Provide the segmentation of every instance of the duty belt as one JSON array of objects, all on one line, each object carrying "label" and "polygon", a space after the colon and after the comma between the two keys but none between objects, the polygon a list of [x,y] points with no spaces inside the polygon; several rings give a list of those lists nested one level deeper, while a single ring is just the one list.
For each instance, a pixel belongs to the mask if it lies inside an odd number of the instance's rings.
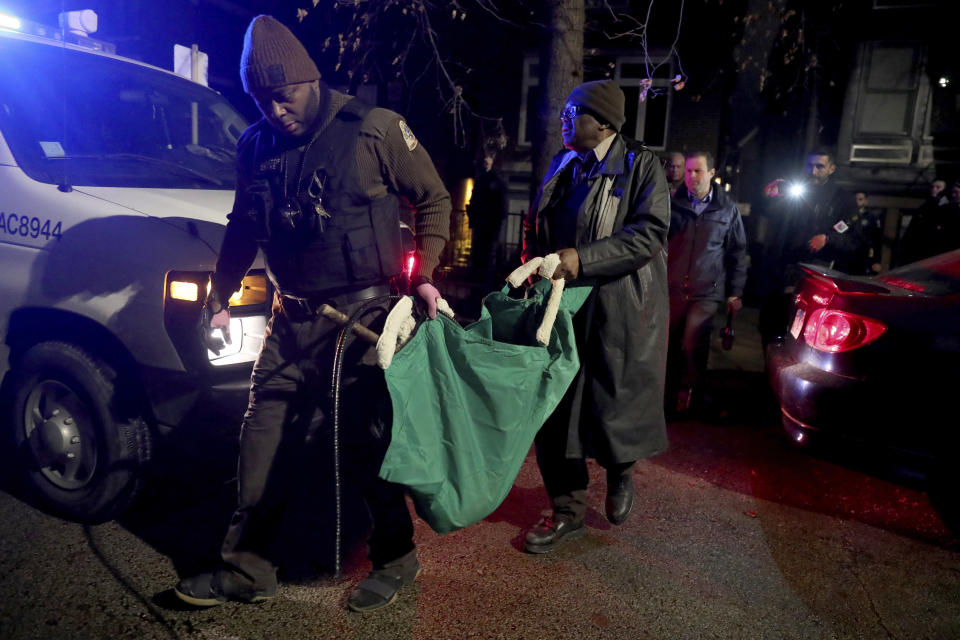
[{"label": "duty belt", "polygon": [[312,294],[305,296],[297,296],[286,294],[280,294],[282,311],[289,317],[299,318],[316,317],[319,313],[322,305],[327,304],[341,311],[344,306],[378,297],[391,295],[390,287],[385,284],[378,284],[360,289],[352,290],[337,290]]}]

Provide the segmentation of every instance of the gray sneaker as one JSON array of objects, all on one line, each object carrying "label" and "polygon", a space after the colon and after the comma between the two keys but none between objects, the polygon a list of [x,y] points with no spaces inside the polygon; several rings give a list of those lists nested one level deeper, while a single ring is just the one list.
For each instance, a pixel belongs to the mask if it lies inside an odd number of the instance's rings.
[{"label": "gray sneaker", "polygon": [[415,549],[391,562],[385,564],[381,569],[372,569],[367,578],[358,584],[348,597],[347,606],[353,612],[369,612],[387,606],[395,601],[402,587],[412,584],[421,572]]},{"label": "gray sneaker", "polygon": [[180,600],[197,607],[211,607],[230,601],[249,603],[263,602],[276,596],[276,585],[269,589],[255,589],[237,586],[226,571],[218,571],[200,574],[181,580],[174,589],[174,593]]}]

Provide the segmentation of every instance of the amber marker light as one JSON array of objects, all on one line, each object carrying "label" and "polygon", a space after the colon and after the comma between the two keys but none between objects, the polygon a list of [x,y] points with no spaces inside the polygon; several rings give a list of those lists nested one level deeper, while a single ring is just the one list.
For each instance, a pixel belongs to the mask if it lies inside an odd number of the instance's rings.
[{"label": "amber marker light", "polygon": [[194,282],[180,281],[175,280],[170,282],[170,297],[174,299],[188,301],[198,301],[199,285]]}]

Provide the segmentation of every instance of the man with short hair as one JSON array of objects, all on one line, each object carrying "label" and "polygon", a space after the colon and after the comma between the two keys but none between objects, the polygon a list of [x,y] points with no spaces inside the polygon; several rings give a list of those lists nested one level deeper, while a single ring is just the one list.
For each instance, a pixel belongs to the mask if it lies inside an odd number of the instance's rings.
[{"label": "man with short hair", "polygon": [[[228,601],[255,602],[274,597],[277,589],[276,534],[289,496],[321,460],[329,460],[336,443],[326,441],[334,409],[328,397],[340,326],[320,313],[326,304],[349,316],[358,311],[361,323],[381,328],[389,305],[390,278],[402,272],[400,197],[416,209],[418,272],[411,280],[410,289],[434,318],[439,292],[429,279],[449,234],[450,198],[425,150],[398,114],[371,106],[326,86],[305,48],[286,27],[270,16],[254,17],[245,35],[240,72],[244,87],[264,116],[241,135],[238,144],[238,177],[236,193],[206,305],[211,327],[229,327],[229,299],[260,249],[275,291],[273,311],[253,370],[249,404],[242,424],[238,470],[238,502],[221,549],[222,568],[180,580],[174,591],[181,600],[196,606],[212,606]],[[357,451],[347,463],[369,508],[374,523],[368,546],[372,570],[348,597],[347,606],[353,611],[369,611],[392,603],[401,588],[412,583],[420,571],[404,488],[377,478],[389,439],[389,399],[382,370],[362,361],[369,345],[357,341],[343,350],[341,395],[344,442]]]},{"label": "man with short hair", "polygon": [[683,154],[678,152],[669,152],[666,157],[664,163],[664,170],[666,179],[668,183],[671,197],[675,194],[678,188],[684,183],[685,165],[685,158]]},{"label": "man with short hair", "polygon": [[595,280],[596,289],[573,319],[582,369],[558,406],[536,437],[537,459],[553,511],[525,533],[525,549],[531,553],[545,553],[583,531],[588,480],[586,458],[592,456],[607,470],[606,516],[613,525],[623,524],[631,513],[634,498],[633,469],[635,461],[662,452],[668,446],[662,404],[665,369],[669,303],[666,280],[666,242],[669,223],[669,194],[659,160],[647,147],[618,133],[625,120],[625,96],[616,82],[606,80],[583,83],[573,90],[560,114],[563,145],[569,150],[556,155],[524,223],[523,261],[556,252],[562,259],[552,278]]},{"label": "man with short hair", "polygon": [[670,349],[668,363],[668,409],[683,413],[699,407],[703,394],[703,382],[708,363],[709,345],[714,316],[720,304],[724,303],[728,314],[736,314],[742,307],[742,297],[747,273],[746,237],[739,208],[713,180],[716,171],[712,154],[702,150],[685,156],[685,182],[672,199],[668,251],[668,270],[670,297]]},{"label": "man with short hair", "polygon": [[774,199],[773,211],[774,229],[764,257],[765,298],[760,315],[760,329],[763,345],[786,330],[788,306],[787,289],[792,284],[796,271],[793,265],[803,262],[847,272],[859,239],[851,230],[851,217],[854,211],[853,198],[831,179],[837,168],[832,151],[816,150],[807,155],[806,162],[807,180],[797,192],[788,195],[782,191],[783,180],[778,180],[765,188],[765,193]]},{"label": "man with short hair", "polygon": [[806,168],[809,179],[805,191],[797,198],[792,223],[784,227],[788,234],[784,241],[792,258],[790,262],[812,262],[845,271],[849,268],[850,254],[857,245],[858,240],[853,233],[846,233],[851,229],[848,218],[854,210],[849,195],[839,188],[832,179],[837,167],[832,153],[824,150],[819,150],[808,154]]},{"label": "man with short hair", "polygon": [[930,185],[930,199],[934,201],[938,204],[945,204],[948,200],[946,193],[946,187],[947,185],[945,180],[941,178],[935,178]]},{"label": "man with short hair", "polygon": [[931,182],[930,194],[922,206],[914,212],[901,240],[898,264],[908,264],[958,247],[959,242],[955,243],[955,230],[960,222],[957,218],[957,202],[960,198],[960,183],[954,183],[949,189],[945,180],[938,178]]}]

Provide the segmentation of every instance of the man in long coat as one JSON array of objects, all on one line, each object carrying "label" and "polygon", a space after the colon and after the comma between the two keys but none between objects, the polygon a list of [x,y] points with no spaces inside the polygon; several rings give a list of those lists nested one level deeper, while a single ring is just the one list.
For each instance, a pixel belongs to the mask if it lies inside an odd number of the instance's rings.
[{"label": "man in long coat", "polygon": [[556,155],[524,224],[524,260],[556,251],[562,259],[552,278],[592,278],[598,286],[574,320],[582,368],[559,406],[536,437],[537,459],[554,512],[527,530],[524,547],[531,553],[549,552],[560,542],[583,532],[588,476],[585,458],[594,456],[607,472],[606,515],[614,525],[625,522],[632,508],[634,492],[632,476],[634,461],[662,452],[667,448],[663,403],[669,315],[666,248],[670,216],[668,188],[657,157],[641,144],[618,133],[625,120],[623,92],[614,81],[587,82],[573,89],[561,114],[563,142],[568,151]]}]

